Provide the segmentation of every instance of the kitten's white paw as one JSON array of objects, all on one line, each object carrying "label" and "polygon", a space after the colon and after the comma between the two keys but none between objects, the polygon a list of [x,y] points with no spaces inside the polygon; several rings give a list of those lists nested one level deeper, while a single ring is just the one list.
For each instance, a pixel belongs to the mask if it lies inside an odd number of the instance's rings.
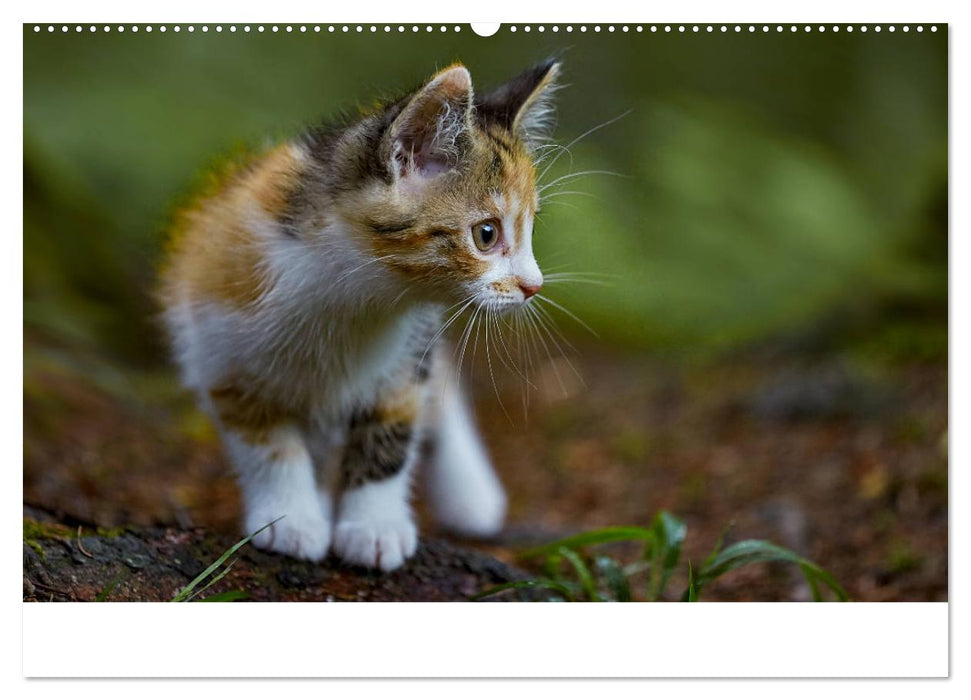
[{"label": "kitten's white paw", "polygon": [[334,550],[346,563],[372,568],[379,568],[384,571],[391,571],[398,568],[415,553],[418,541],[417,527],[409,516],[401,517],[370,520],[344,520],[337,523],[334,533]]},{"label": "kitten's white paw", "polygon": [[249,513],[245,519],[245,527],[247,534],[256,531],[285,514],[285,516],[255,536],[252,541],[257,548],[315,562],[323,560],[326,556],[331,542],[331,525],[324,517],[320,508],[307,508],[301,510],[279,511],[266,510]]},{"label": "kitten's white paw", "polygon": [[437,492],[437,498],[433,497],[433,503],[437,520],[444,528],[459,535],[476,538],[486,538],[494,536],[502,530],[507,512],[507,499],[503,489],[495,479],[469,480],[473,483],[465,483],[460,486],[456,485],[446,493]]}]

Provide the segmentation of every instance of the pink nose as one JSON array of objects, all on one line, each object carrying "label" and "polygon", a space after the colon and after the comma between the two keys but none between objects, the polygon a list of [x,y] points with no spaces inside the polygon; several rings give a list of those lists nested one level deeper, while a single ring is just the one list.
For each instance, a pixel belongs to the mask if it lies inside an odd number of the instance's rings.
[{"label": "pink nose", "polygon": [[523,293],[525,298],[528,299],[538,293],[541,288],[542,284],[529,284],[520,280],[519,287]]}]

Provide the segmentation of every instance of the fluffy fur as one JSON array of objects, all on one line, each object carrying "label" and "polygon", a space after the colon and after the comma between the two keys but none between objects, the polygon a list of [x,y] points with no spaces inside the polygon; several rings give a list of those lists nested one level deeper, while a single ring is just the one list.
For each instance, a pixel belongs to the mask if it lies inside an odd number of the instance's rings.
[{"label": "fluffy fur", "polygon": [[443,524],[468,535],[489,535],[501,529],[506,499],[475,430],[472,417],[437,345],[446,311],[480,308],[499,313],[522,306],[544,281],[531,250],[532,221],[538,205],[532,151],[549,116],[548,98],[560,66],[548,61],[476,101],[469,72],[459,64],[438,72],[423,87],[348,124],[308,131],[302,138],[276,147],[234,172],[178,216],[162,277],[164,316],[184,381],[218,425],[242,489],[246,532],[285,516],[253,540],[258,547],[318,561],[332,549],[349,563],[391,571],[415,552],[418,536],[408,503],[410,474],[423,440],[431,441],[430,499]]}]

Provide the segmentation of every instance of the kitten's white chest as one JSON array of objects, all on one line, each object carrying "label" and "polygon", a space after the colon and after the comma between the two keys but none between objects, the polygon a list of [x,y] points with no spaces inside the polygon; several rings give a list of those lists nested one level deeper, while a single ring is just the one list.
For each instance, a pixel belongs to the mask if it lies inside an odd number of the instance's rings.
[{"label": "kitten's white chest", "polygon": [[414,307],[395,316],[352,319],[321,334],[319,347],[295,369],[301,375],[296,382],[287,383],[315,387],[310,396],[317,411],[326,415],[342,415],[357,406],[373,402],[388,384],[397,381],[401,374],[415,368],[421,358],[420,347],[427,335],[430,320],[438,317],[438,309],[429,307]]}]

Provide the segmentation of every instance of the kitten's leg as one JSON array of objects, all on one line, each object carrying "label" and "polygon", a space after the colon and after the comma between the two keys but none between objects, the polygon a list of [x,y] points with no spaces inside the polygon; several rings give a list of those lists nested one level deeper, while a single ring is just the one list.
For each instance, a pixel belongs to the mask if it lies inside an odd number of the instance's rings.
[{"label": "kitten's leg", "polygon": [[238,433],[226,431],[224,440],[238,477],[244,508],[244,531],[249,534],[282,517],[279,521],[257,534],[252,543],[259,548],[313,561],[323,560],[330,546],[331,514],[325,511],[326,502],[318,497],[311,457],[298,430],[291,426],[281,426],[268,431],[262,442],[254,443]]},{"label": "kitten's leg", "polygon": [[379,404],[368,410],[357,412],[352,419],[341,472],[344,489],[340,499],[334,534],[334,551],[349,563],[388,571],[398,568],[415,552],[418,540],[417,529],[408,503],[411,472],[416,458],[418,438],[416,425],[424,391],[420,385],[412,384],[382,398]]},{"label": "kitten's leg", "polygon": [[317,494],[322,511],[329,520],[333,521],[335,494],[339,494],[341,477],[340,473],[346,437],[346,426],[328,419],[324,422],[312,421],[308,430],[304,433],[309,451],[314,462]]},{"label": "kitten's leg", "polygon": [[446,381],[438,392],[441,397],[437,420],[432,433],[432,453],[428,469],[428,497],[439,524],[459,534],[475,537],[493,536],[501,530],[506,513],[507,501],[503,488],[491,465],[486,452],[477,432],[471,412],[455,381]]}]

